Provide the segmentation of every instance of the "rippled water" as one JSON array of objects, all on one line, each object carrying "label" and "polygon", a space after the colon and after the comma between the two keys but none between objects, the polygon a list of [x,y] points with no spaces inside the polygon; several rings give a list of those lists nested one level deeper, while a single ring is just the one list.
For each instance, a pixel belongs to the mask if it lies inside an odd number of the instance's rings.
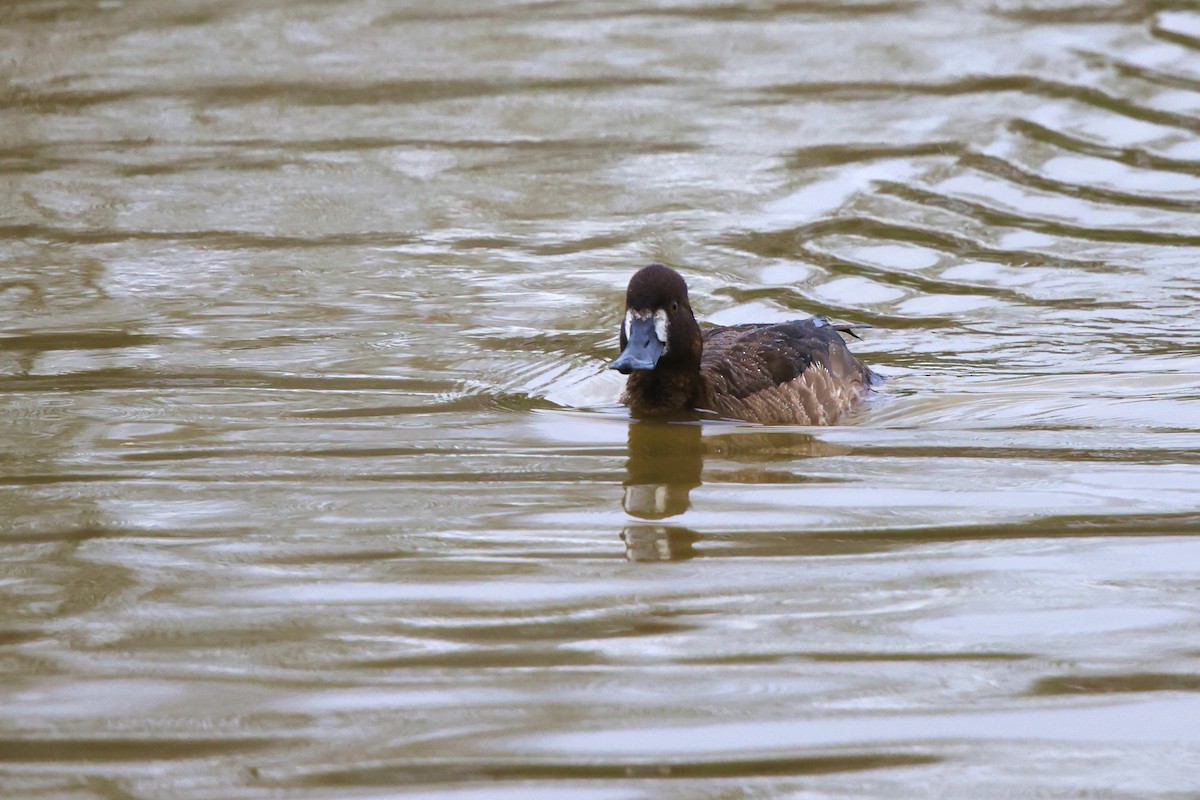
[{"label": "rippled water", "polygon": [[[0,9],[0,422],[0,795],[27,798],[620,798],[1194,796],[1200,783],[1200,16],[1186,1],[738,2],[259,3],[37,0]],[[876,326],[853,349],[889,380],[849,425],[826,429],[630,424],[611,373],[624,282],[651,259],[682,269],[701,318],[718,324],[822,314]]]}]

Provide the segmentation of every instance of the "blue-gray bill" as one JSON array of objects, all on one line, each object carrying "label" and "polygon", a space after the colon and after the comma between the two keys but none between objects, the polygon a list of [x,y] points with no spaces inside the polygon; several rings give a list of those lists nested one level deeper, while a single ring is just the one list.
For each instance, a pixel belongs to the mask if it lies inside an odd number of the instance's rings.
[{"label": "blue-gray bill", "polygon": [[666,345],[658,338],[653,317],[643,318],[631,317],[628,332],[628,342],[621,354],[608,368],[617,370],[623,374],[629,374],[636,370],[653,370],[664,351]]}]

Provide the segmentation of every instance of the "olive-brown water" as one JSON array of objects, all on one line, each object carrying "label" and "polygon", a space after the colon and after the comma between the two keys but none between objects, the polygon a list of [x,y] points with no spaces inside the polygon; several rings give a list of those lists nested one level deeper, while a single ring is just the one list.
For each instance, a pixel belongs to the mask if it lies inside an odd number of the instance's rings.
[{"label": "olive-brown water", "polygon": [[[0,594],[0,795],[17,798],[434,798],[1195,797],[1200,787],[1200,14],[1192,2],[1032,0],[394,3],[43,1],[0,8]],[[875,326],[854,349],[889,380],[845,427],[774,429],[740,424],[630,425],[611,372],[625,281],[651,259],[681,268],[701,319],[719,324],[822,314]]]}]

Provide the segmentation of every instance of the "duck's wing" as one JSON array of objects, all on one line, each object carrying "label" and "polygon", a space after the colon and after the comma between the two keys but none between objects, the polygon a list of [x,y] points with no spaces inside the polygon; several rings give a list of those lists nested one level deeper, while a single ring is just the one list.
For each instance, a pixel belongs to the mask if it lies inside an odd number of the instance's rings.
[{"label": "duck's wing", "polygon": [[850,353],[839,332],[850,332],[850,326],[834,325],[821,316],[775,324],[745,325],[713,328],[705,332],[701,374],[707,390],[705,400],[713,409],[725,415],[763,422],[795,424],[828,424],[850,408],[866,391],[873,377],[869,369]]}]

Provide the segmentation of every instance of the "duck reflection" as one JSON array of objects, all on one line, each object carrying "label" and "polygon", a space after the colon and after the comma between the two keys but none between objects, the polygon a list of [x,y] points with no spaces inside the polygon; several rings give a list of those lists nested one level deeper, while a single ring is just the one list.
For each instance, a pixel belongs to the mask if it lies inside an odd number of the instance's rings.
[{"label": "duck reflection", "polygon": [[821,479],[796,470],[796,460],[845,453],[844,447],[818,441],[807,434],[784,430],[747,430],[712,431],[704,437],[701,421],[673,422],[634,421],[628,428],[628,456],[622,506],[627,514],[649,524],[630,523],[621,532],[627,559],[637,561],[685,560],[697,556],[695,546],[703,537],[692,529],[676,525],[654,524],[686,512],[691,506],[690,491],[701,485],[706,454],[723,466],[708,477],[720,483],[763,485],[797,484]]},{"label": "duck reflection", "polygon": [[[690,491],[701,484],[704,446],[699,422],[678,424],[640,421],[629,426],[623,509],[631,516],[646,520],[661,520],[681,514],[690,507]],[[634,561],[686,560],[695,556],[694,544],[702,537],[696,532],[684,527],[652,524],[629,524],[621,533],[628,559]]]},{"label": "duck reflection", "polygon": [[693,558],[696,554],[693,545],[702,537],[693,530],[679,526],[647,525],[628,525],[622,530],[621,537],[625,544],[626,559],[632,561],[679,561]]},{"label": "duck reflection", "polygon": [[678,424],[646,422],[635,422],[629,426],[626,472],[623,506],[627,514],[644,519],[657,520],[678,515],[690,507],[690,491],[701,484],[704,446],[700,423]]}]

